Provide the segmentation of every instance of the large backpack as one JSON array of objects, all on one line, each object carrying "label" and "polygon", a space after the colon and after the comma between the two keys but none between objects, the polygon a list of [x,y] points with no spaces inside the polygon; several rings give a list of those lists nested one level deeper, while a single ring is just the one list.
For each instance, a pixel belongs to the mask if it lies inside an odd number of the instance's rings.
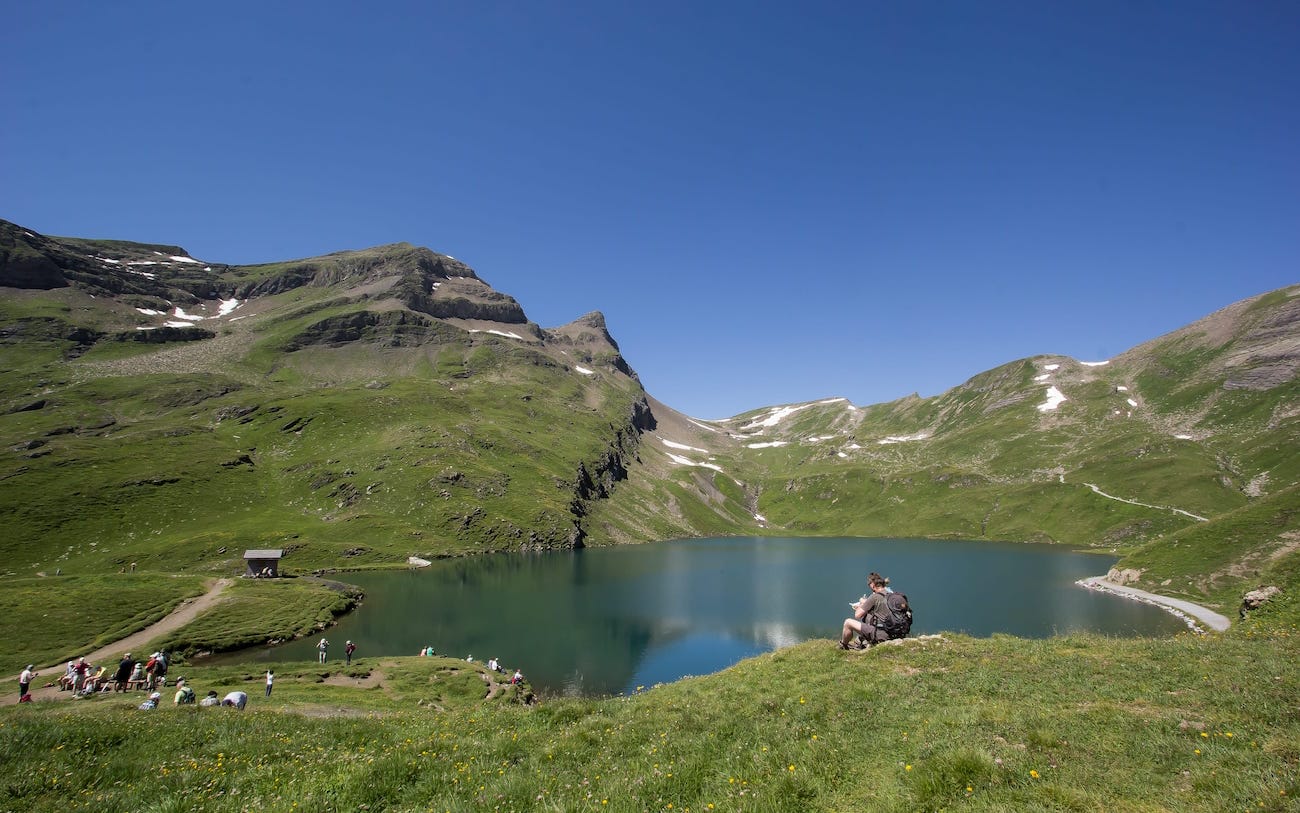
[{"label": "large backpack", "polygon": [[906,596],[896,592],[887,594],[886,599],[887,612],[876,620],[876,626],[884,631],[890,640],[908,637],[912,625],[913,614]]}]

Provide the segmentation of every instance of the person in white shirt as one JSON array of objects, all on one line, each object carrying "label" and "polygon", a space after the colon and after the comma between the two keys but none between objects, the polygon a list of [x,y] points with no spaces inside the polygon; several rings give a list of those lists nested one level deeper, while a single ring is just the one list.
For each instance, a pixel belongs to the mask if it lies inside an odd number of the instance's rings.
[{"label": "person in white shirt", "polygon": [[28,694],[31,682],[37,674],[33,668],[33,664],[28,664],[25,669],[21,672],[19,680],[20,686],[20,699]]},{"label": "person in white shirt", "polygon": [[249,698],[246,693],[242,691],[235,691],[227,694],[221,701],[221,706],[232,706],[242,711],[245,707]]}]

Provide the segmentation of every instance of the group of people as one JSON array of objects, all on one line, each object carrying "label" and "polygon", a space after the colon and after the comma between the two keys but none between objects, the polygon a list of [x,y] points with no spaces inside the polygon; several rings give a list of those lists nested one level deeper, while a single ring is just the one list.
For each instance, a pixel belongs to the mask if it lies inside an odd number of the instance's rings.
[{"label": "group of people", "polygon": [[[327,663],[327,655],[330,644],[326,637],[322,637],[316,647],[318,651],[318,662],[322,664]],[[349,639],[345,644],[344,651],[346,664],[350,666],[353,655],[356,650],[356,645]]]},{"label": "group of people", "polygon": [[[495,657],[489,659],[486,665],[488,670],[497,673],[504,674],[506,670],[501,666],[497,658]],[[511,685],[522,683],[523,679],[522,672],[517,668],[509,681]],[[473,660],[471,656],[468,660]]]},{"label": "group of people", "polygon": [[[134,660],[128,651],[110,675],[107,665],[95,666],[82,657],[68,661],[64,673],[56,680],[60,691],[71,691],[74,698],[112,689],[118,692],[125,692],[134,686],[152,691],[159,686],[165,685],[168,662],[167,653],[159,651],[154,653],[145,661]],[[30,685],[30,678],[36,674],[30,665],[23,675],[31,673],[27,682],[20,677],[20,689]]]},{"label": "group of people", "polygon": [[[248,696],[246,692],[236,690],[228,693],[223,697],[219,697],[217,691],[209,690],[204,698],[198,699],[195,692],[187,683],[185,679],[181,678],[177,681],[173,704],[177,706],[196,705],[202,707],[219,706],[236,708],[242,711],[248,703]],[[139,705],[138,710],[151,710],[156,709],[161,701],[161,691],[152,691],[144,702]],[[270,672],[268,672],[268,696],[270,687]]]},{"label": "group of people", "polygon": [[[161,689],[165,688],[168,657],[165,652],[157,651],[146,660],[135,660],[129,651],[121,659],[114,672],[109,673],[106,665],[95,667],[82,657],[69,661],[64,672],[56,681],[58,688],[72,692],[74,699],[103,691],[125,692],[134,687],[150,692],[138,708],[143,710],[156,709],[163,698]],[[247,693],[234,690],[219,698],[217,691],[209,691],[201,700],[183,677],[177,681],[173,702],[177,706],[195,704],[202,706],[227,706],[244,709],[248,700]],[[33,664],[28,664],[19,677],[20,702],[32,702],[31,685],[39,674]],[[273,678],[272,672],[268,670],[266,677],[266,694],[270,697]]]},{"label": "group of people", "polygon": [[888,579],[873,571],[868,577],[869,592],[850,604],[854,614],[843,621],[839,649],[863,649],[884,641],[906,637],[910,632],[913,615],[906,596],[891,589]]}]

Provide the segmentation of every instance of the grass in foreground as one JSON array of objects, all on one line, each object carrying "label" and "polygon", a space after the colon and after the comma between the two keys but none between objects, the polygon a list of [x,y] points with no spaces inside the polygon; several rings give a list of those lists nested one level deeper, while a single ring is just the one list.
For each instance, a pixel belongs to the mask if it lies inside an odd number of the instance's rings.
[{"label": "grass in foreground", "polygon": [[[271,700],[261,698],[259,676],[231,668],[190,671],[197,688],[240,681],[253,688],[248,711],[167,707],[147,713],[122,700],[47,703],[1,710],[0,757],[10,769],[0,784],[0,808],[32,810],[693,810],[1289,810],[1300,793],[1300,633],[1293,627],[1259,638],[1243,635],[1124,640],[1079,635],[1042,641],[952,636],[855,653],[839,652],[828,641],[813,641],[753,659],[713,676],[684,680],[627,698],[546,701],[538,708],[482,699],[482,682],[440,681],[441,659],[396,658],[376,664],[386,677],[378,687],[332,685],[312,666],[284,667]],[[373,666],[358,662],[352,680]]]}]

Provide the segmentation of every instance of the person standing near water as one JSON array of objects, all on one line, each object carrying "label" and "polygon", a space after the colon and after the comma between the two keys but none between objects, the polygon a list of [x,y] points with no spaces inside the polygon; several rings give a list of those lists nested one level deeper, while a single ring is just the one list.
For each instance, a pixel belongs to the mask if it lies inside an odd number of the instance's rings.
[{"label": "person standing near water", "polygon": [[345,657],[347,666],[351,664],[352,656],[356,649],[356,645],[350,640],[348,640],[345,645]]},{"label": "person standing near water", "polygon": [[266,673],[265,682],[265,696],[269,698],[272,693],[274,675],[272,670],[268,669]]},{"label": "person standing near water", "polygon": [[37,673],[34,671],[33,664],[28,664],[24,670],[20,674],[19,680],[20,686],[20,700],[25,696],[29,694],[30,685]]},{"label": "person standing near water", "polygon": [[326,663],[327,659],[327,652],[329,645],[329,641],[325,638],[323,636],[317,646],[318,652],[318,662],[322,664]]}]

